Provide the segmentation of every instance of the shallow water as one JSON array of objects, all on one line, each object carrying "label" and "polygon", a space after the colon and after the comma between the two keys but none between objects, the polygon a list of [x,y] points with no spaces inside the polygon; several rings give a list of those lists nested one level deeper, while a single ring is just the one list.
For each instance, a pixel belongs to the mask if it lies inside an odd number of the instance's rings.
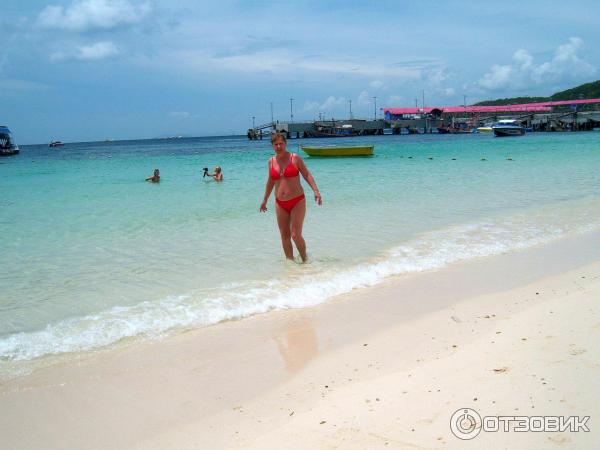
[{"label": "shallow water", "polygon": [[[24,146],[20,156],[0,161],[0,245],[3,255],[3,269],[0,274],[0,360],[7,362],[101,347],[131,336],[153,336],[174,330],[203,326],[273,309],[312,305],[354,288],[377,283],[387,276],[442,267],[452,262],[510,251],[600,227],[600,133],[534,133],[518,138],[495,138],[490,135],[423,135],[362,137],[351,140],[291,140],[288,148],[298,152],[298,144],[375,144],[375,158],[305,158],[323,194],[324,206],[317,207],[305,182],[308,208],[304,231],[311,263],[302,265],[284,261],[275,220],[272,196],[267,214],[258,213],[267,174],[267,159],[273,153],[267,140],[251,142],[241,137],[206,138],[69,144],[56,150],[43,146]],[[225,181],[219,184],[202,178],[202,168],[222,165]],[[161,170],[161,184],[143,182],[155,167]]]}]

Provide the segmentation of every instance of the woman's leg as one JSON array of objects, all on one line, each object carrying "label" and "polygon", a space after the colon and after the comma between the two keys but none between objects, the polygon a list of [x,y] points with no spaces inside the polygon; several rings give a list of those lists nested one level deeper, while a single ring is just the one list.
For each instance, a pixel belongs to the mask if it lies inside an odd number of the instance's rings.
[{"label": "woman's leg", "polygon": [[284,209],[278,205],[276,205],[276,213],[277,221],[281,237],[282,246],[284,251],[285,257],[288,259],[293,260],[293,247],[291,241],[292,234],[291,231],[291,225],[290,214]]},{"label": "woman's leg", "polygon": [[302,235],[303,223],[306,212],[306,199],[303,199],[294,206],[290,214],[291,230],[291,236],[303,262],[307,261],[306,245]]}]

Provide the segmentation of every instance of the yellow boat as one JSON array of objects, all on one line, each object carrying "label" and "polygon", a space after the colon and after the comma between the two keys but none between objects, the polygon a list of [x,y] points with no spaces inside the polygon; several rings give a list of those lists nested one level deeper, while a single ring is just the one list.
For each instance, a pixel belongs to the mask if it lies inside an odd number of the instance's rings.
[{"label": "yellow boat", "polygon": [[333,147],[316,147],[300,146],[301,149],[310,156],[323,157],[330,157],[332,156],[337,157],[360,156],[373,156],[374,145],[369,146]]}]

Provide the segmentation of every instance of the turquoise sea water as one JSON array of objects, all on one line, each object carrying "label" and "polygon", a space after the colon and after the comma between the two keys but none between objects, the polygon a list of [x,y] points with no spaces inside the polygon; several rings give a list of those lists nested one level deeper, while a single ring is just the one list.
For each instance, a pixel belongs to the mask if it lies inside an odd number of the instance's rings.
[{"label": "turquoise sea water", "polygon": [[[309,205],[304,231],[311,263],[303,265],[283,261],[271,197],[268,214],[258,213],[267,174],[267,161],[272,152],[268,140],[250,142],[241,137],[204,138],[68,144],[60,149],[26,145],[18,157],[0,160],[0,246],[3,255],[0,276],[0,366],[50,355],[99,348],[132,336],[155,336],[280,308],[301,307],[326,301],[331,296],[378,282],[387,276],[442,267],[452,262],[515,250],[572,234],[600,228],[600,133],[529,134],[518,138],[495,138],[490,135],[423,135],[362,137],[349,140],[290,140],[288,149],[298,152],[298,144],[376,144],[375,158],[342,159],[305,158],[323,194],[323,207],[315,206],[310,188],[304,183]],[[222,165],[225,181],[219,184],[202,178],[202,168]],[[159,167],[163,179],[159,185],[142,181]]]}]

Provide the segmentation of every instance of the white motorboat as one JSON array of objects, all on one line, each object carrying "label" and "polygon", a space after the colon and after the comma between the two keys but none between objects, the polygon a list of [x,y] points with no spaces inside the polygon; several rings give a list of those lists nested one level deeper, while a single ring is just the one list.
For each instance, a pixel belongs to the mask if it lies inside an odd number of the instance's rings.
[{"label": "white motorboat", "polygon": [[14,141],[12,137],[9,129],[5,126],[0,125],[0,156],[8,156],[15,155],[19,153],[19,148]]},{"label": "white motorboat", "polygon": [[515,136],[521,136],[525,134],[525,127],[521,126],[519,122],[515,120],[501,120],[491,127],[496,137]]}]

